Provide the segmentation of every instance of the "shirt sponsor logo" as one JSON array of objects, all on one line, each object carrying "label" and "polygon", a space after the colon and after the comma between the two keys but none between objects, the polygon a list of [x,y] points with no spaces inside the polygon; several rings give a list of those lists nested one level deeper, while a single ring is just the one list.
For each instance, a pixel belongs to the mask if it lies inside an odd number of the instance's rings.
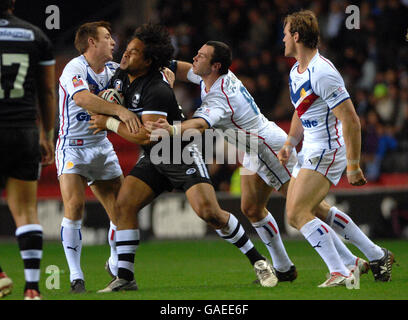
[{"label": "shirt sponsor logo", "polygon": [[82,139],[70,139],[69,142],[69,146],[83,146],[84,142],[84,140]]},{"label": "shirt sponsor logo", "polygon": [[186,172],[187,175],[191,175],[195,173],[196,171],[196,169],[194,168],[189,168]]},{"label": "shirt sponsor logo", "polygon": [[316,127],[318,125],[318,121],[316,120],[305,120],[301,119],[301,120],[303,127],[308,128]]},{"label": "shirt sponsor logo", "polygon": [[85,112],[81,112],[76,115],[76,119],[79,121],[90,121],[91,116],[87,113]]},{"label": "shirt sponsor logo", "polygon": [[[35,37],[34,38],[34,33],[32,30],[20,28],[0,28],[0,40],[5,41],[34,41]],[[8,20],[4,20],[2,21],[6,21]]]}]

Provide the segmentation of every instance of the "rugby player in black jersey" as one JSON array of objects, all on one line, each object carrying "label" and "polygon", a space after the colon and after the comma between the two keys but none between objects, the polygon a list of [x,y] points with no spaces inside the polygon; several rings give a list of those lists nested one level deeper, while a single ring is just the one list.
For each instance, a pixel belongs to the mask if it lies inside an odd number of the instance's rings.
[{"label": "rugby player in black jersey", "polygon": [[[240,249],[254,266],[257,261],[265,260],[256,249],[235,216],[221,209],[200,151],[194,143],[182,142],[180,152],[188,153],[193,161],[190,165],[178,154],[172,154],[172,140],[169,136],[169,148],[163,148],[163,153],[159,155],[162,161],[158,161],[156,152],[151,152],[154,147],[149,140],[147,130],[141,127],[137,133],[130,133],[124,124],[114,118],[95,114],[90,121],[96,132],[107,129],[111,130],[128,140],[142,145],[144,153],[126,178],[119,192],[116,204],[117,225],[116,244],[118,255],[118,275],[107,287],[99,292],[107,292],[127,290],[137,290],[137,285],[134,279],[134,256],[140,240],[137,217],[139,211],[161,193],[175,189],[184,191],[189,202],[196,214],[210,225],[220,236]],[[111,80],[112,87],[124,93],[126,107],[139,115],[143,123],[164,118],[170,123],[182,121],[184,117],[172,90],[160,70],[169,65],[173,50],[167,30],[158,25],[147,24],[138,28],[128,45],[121,62],[122,70],[118,70]],[[273,269],[269,263],[265,263],[262,270],[255,269],[262,286],[273,287],[278,283]],[[167,156],[164,149],[171,150]]]},{"label": "rugby player in black jersey", "polygon": [[[55,62],[51,42],[39,28],[13,15],[15,0],[0,0],[0,144],[2,155],[0,159],[0,189],[6,188],[7,196],[7,201],[16,225],[16,235],[24,266],[25,283],[24,300],[41,300],[38,282],[40,277],[40,263],[42,256],[43,232],[37,214],[37,181],[40,176],[41,165],[48,165],[54,163],[54,132],[56,103],[55,90]],[[11,281],[0,268],[0,297],[10,293],[12,285]]]}]

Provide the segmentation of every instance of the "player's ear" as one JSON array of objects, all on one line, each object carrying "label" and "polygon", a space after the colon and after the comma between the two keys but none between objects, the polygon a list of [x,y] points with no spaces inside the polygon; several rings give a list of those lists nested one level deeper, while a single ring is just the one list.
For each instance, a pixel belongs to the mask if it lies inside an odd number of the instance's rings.
[{"label": "player's ear", "polygon": [[96,41],[93,37],[89,37],[88,40],[88,47],[94,46],[96,45]]},{"label": "player's ear", "polygon": [[294,41],[297,43],[299,42],[299,33],[298,32],[294,32],[293,37]]},{"label": "player's ear", "polygon": [[216,62],[212,64],[212,70],[219,72],[219,71],[221,68],[221,64],[220,62]]}]

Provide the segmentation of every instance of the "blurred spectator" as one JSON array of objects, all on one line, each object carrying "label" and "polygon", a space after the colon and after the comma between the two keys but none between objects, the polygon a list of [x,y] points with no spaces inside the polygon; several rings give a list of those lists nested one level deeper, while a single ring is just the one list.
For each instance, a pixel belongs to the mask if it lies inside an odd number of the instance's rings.
[{"label": "blurred spectator", "polygon": [[[264,0],[211,0],[203,1],[157,0],[157,20],[171,28],[177,48],[176,59],[191,61],[199,47],[208,40],[220,40],[229,44],[233,51],[233,63],[230,69],[239,76],[265,115],[272,121],[289,121],[294,111],[289,98],[287,76],[294,60],[283,57],[283,19],[288,13],[302,9],[311,9],[317,14],[320,23],[321,37],[319,52],[338,65],[362,123],[363,135],[363,151],[362,158],[371,178],[377,180],[383,170],[408,170],[408,165],[397,165],[392,169],[390,157],[398,151],[397,159],[403,159],[408,152],[408,43],[404,41],[408,26],[408,1],[388,0],[365,0],[353,2],[344,0],[317,1],[281,0],[268,1]],[[199,91],[185,84],[179,84],[174,90],[189,116],[199,104]],[[346,29],[345,22],[347,16],[345,9],[350,4],[357,5],[360,10],[360,29]],[[214,167],[214,172],[219,172],[221,167]]]},{"label": "blurred spectator", "polygon": [[376,181],[379,179],[384,158],[392,151],[396,150],[398,143],[394,136],[393,126],[389,124],[383,124],[380,120],[378,114],[372,110],[368,112],[367,121],[363,133],[363,163],[365,166],[365,173],[368,181]]}]

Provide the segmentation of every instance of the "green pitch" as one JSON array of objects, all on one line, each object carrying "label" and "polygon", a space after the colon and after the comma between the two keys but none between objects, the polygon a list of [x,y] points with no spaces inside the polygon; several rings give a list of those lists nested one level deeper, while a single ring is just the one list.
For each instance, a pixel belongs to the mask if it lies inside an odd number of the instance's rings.
[{"label": "green pitch", "polygon": [[[40,289],[44,299],[49,300],[133,300],[283,300],[328,299],[353,300],[390,299],[395,300],[408,299],[408,245],[406,241],[377,241],[379,245],[384,246],[394,252],[399,266],[394,265],[392,282],[386,283],[374,282],[371,272],[361,277],[360,288],[351,290],[344,287],[321,289],[316,286],[324,281],[327,270],[317,253],[304,241],[285,241],[288,253],[298,270],[298,279],[292,283],[279,283],[275,288],[263,288],[251,282],[256,278],[252,267],[244,256],[233,246],[221,240],[178,241],[158,241],[142,242],[136,253],[135,276],[140,290],[135,292],[121,292],[109,294],[97,294],[96,291],[105,287],[111,279],[104,269],[104,264],[109,252],[109,246],[84,246],[82,250],[82,264],[88,293],[77,295],[69,294],[69,272],[61,244],[53,242],[45,242],[41,271]],[[13,243],[1,243],[0,248],[1,258],[0,265],[14,281],[14,288],[12,294],[6,297],[6,300],[21,299],[24,284],[23,269],[17,245]],[[47,266],[57,266],[60,272],[60,289],[47,289],[47,281],[53,285],[59,284],[55,281],[59,274],[46,272]],[[264,256],[269,256],[265,247],[255,240],[255,244]],[[356,254],[363,257],[358,250],[351,246],[351,250]]]}]

